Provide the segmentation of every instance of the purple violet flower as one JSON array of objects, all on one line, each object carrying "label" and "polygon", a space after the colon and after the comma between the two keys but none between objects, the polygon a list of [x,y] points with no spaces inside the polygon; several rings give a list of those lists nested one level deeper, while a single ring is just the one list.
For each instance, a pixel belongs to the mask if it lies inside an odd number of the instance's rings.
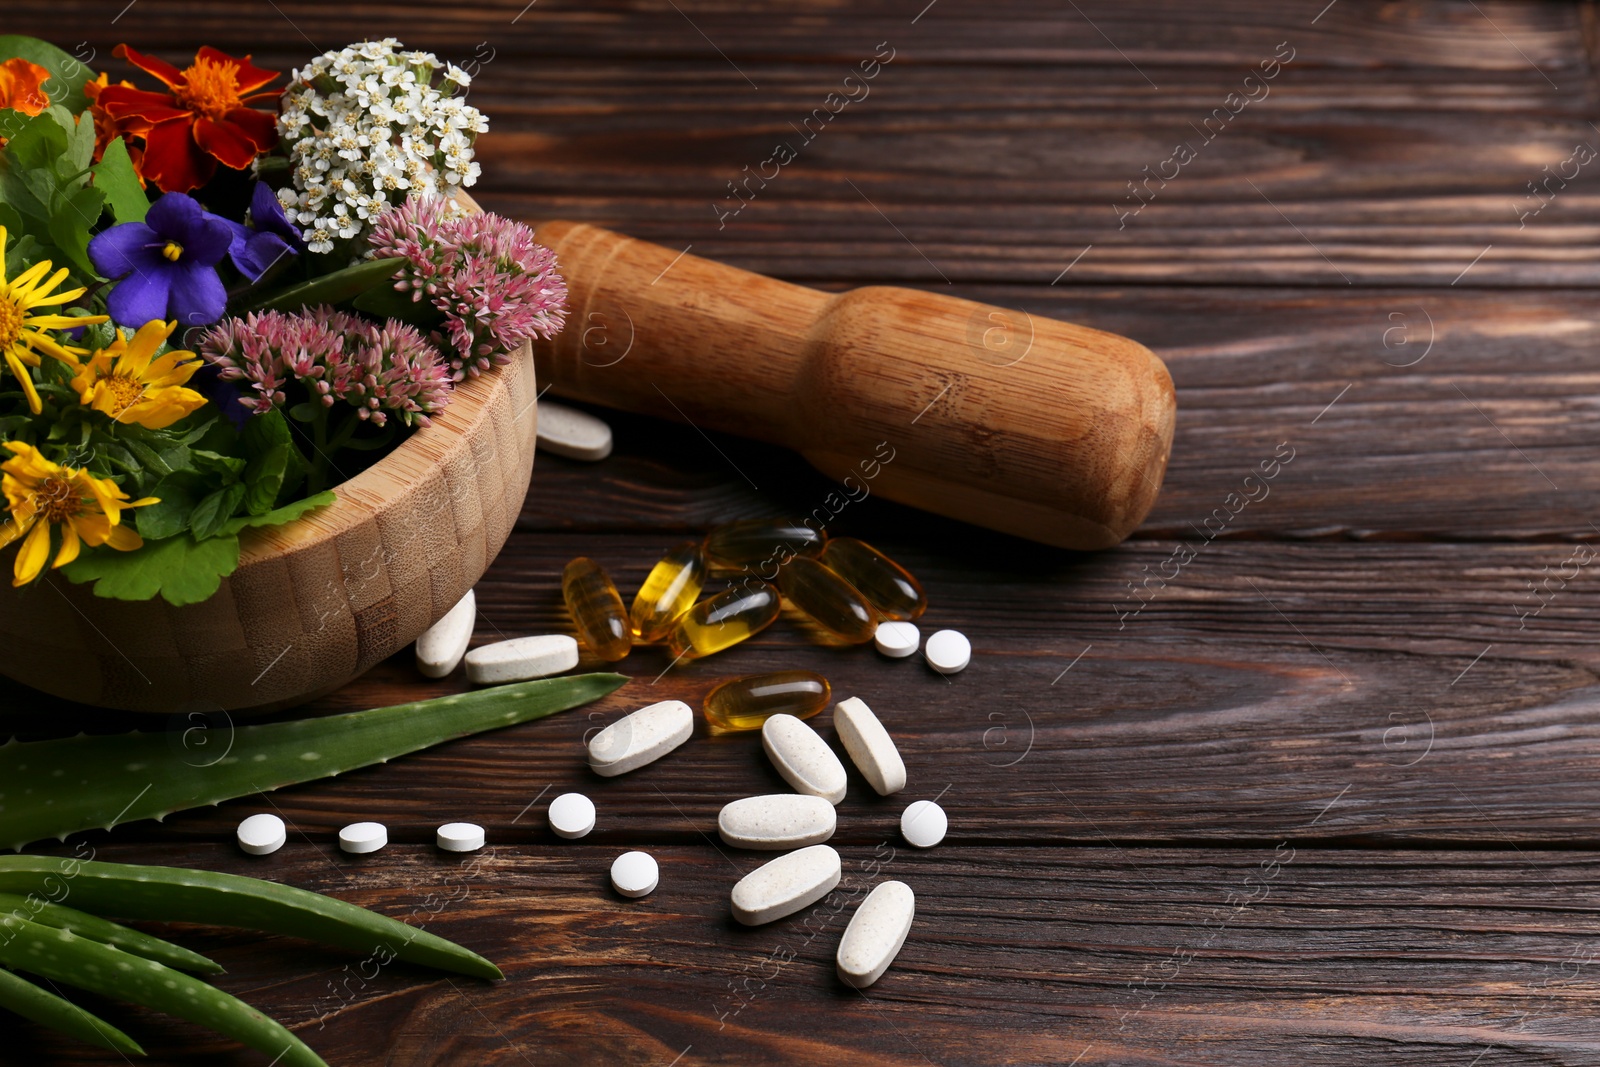
[{"label": "purple violet flower", "polygon": [[137,328],[152,320],[176,319],[181,326],[200,326],[218,322],[226,311],[226,292],[214,268],[228,251],[234,235],[225,220],[206,212],[196,200],[182,193],[168,192],[152,205],[144,221],[119,224],[92,238],[87,251],[100,274],[118,281],[107,296],[107,309],[118,325]]},{"label": "purple violet flower", "polygon": [[233,235],[228,254],[237,269],[252,282],[259,280],[273,265],[286,255],[297,255],[304,251],[304,245],[298,229],[289,223],[275,194],[265,182],[259,182],[254,186],[250,211],[251,228],[239,223],[227,221]]}]

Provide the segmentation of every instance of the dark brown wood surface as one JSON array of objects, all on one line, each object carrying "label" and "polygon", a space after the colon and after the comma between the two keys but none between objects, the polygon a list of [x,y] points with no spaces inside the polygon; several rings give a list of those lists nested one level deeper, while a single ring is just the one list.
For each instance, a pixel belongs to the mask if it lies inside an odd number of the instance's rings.
[{"label": "dark brown wood surface", "polygon": [[[1531,1065],[1600,1063],[1600,650],[1599,512],[1600,158],[1532,195],[1580,146],[1599,147],[1593,4],[882,2],[754,8],[722,3],[209,4],[12,4],[2,26],[108,54],[119,40],[177,61],[205,42],[282,69],[353,39],[388,34],[481,68],[472,95],[493,121],[480,146],[483,204],[530,219],[572,217],[825,289],[887,282],[932,288],[1130,335],[1165,358],[1179,389],[1179,425],[1164,495],[1133,541],[1095,556],[1049,550],[867,498],[829,525],[880,544],[921,576],[932,600],[924,629],[954,625],[974,640],[973,666],[949,680],[867,650],[818,648],[786,621],[722,657],[671,670],[658,649],[625,660],[632,684],[593,707],[332,780],[86,837],[102,858],[241,871],[321,890],[418,922],[494,957],[509,975],[497,986],[396,966],[364,978],[356,960],[278,939],[198,928],[175,933],[230,968],[219,983],[291,1024],[334,1065],[639,1063]],[[720,677],[783,667],[816,668],[889,718],[912,774],[906,793],[882,800],[853,780],[836,839],[854,887],[897,876],[918,892],[918,922],[894,969],[863,996],[836,983],[830,962],[845,915],[830,908],[751,931],[729,920],[726,892],[761,857],[713,845],[715,812],[728,799],[781,787],[752,737],[698,738],[669,759],[616,781],[593,778],[580,760],[584,732],[654,698],[697,700]],[[630,594],[659,552],[721,520],[813,510],[832,486],[779,449],[616,415],[617,454],[597,466],[540,456],[518,531],[479,587],[479,641],[567,628],[556,575],[574,554],[599,558]],[[849,105],[732,219],[726,185],[755,167],[883,41],[895,50],[863,99]],[[1131,219],[1128,183],[1157,166],[1285,43],[1294,58]],[[100,1004],[166,1064],[265,1064],[180,1022]],[[307,712],[375,706],[460,689],[460,677],[428,684],[399,656]],[[0,727],[34,736],[128,724],[8,687]],[[120,1063],[25,1026],[7,1026],[7,1063]],[[605,886],[610,858],[631,847],[658,855],[663,885],[645,901],[624,902]],[[903,803],[937,795],[951,815],[948,843],[920,854],[897,838]],[[544,829],[543,802],[570,787],[597,799],[600,827],[579,844]],[[231,829],[255,810],[280,810],[296,834],[269,860],[239,855]],[[493,851],[471,869],[431,848],[432,827],[452,818],[485,824]],[[387,821],[395,844],[364,860],[339,854],[332,835],[358,817]],[[1265,497],[1238,507],[1242,478],[1274,455],[1289,455]]]}]

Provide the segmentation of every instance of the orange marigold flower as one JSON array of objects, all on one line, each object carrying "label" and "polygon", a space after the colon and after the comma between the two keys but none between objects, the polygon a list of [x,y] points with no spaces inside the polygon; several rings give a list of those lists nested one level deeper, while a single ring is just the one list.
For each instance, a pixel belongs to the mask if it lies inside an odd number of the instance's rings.
[{"label": "orange marigold flower", "polygon": [[[120,119],[113,117],[100,102],[100,95],[108,86],[108,76],[103,71],[97,78],[86,82],[83,88],[90,103],[89,110],[95,125],[96,141],[93,158],[96,163],[101,160],[112,139],[121,138],[126,141],[130,157],[137,171],[142,160],[143,148],[135,142],[135,138],[142,138],[148,131],[150,122],[136,116]],[[119,82],[119,88],[134,90],[137,88],[126,80]]]},{"label": "orange marigold flower", "polygon": [[253,109],[250,105],[274,102],[283,90],[262,90],[279,75],[253,66],[248,55],[241,60],[209,47],[200,48],[192,65],[182,70],[120,44],[113,52],[163,82],[168,92],[155,92],[109,85],[97,91],[97,103],[115,122],[143,121],[146,125],[140,173],[164,192],[187,192],[207,182],[215,172],[217,163],[241,171],[278,142],[274,112]]},{"label": "orange marigold flower", "polygon": [[0,63],[0,108],[9,108],[34,117],[41,114],[50,102],[42,84],[51,77],[48,69],[19,57]]}]

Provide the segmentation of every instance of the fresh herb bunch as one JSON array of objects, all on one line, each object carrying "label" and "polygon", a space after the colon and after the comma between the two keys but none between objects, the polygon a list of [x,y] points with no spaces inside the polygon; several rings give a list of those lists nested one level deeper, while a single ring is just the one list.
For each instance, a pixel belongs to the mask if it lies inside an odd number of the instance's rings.
[{"label": "fresh herb bunch", "polygon": [[503,363],[530,338],[552,336],[564,323],[566,291],[552,256],[519,222],[466,213],[447,196],[476,178],[472,142],[487,122],[458,95],[471,83],[464,71],[388,39],[320,55],[280,87],[278,74],[207,46],[183,69],[121,45],[113,53],[155,84],[114,83],[42,40],[0,35],[0,490],[6,501],[0,548],[16,544],[12,584],[28,585],[53,569],[107,597],[193,603],[210,597],[237,566],[243,530],[286,522],[335,499],[328,489],[445,410],[455,383]]}]

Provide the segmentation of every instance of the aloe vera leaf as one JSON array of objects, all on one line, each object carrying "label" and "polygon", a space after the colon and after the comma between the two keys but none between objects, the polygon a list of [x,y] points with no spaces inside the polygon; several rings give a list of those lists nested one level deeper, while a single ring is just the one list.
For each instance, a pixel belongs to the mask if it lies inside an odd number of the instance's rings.
[{"label": "aloe vera leaf", "polygon": [[207,766],[195,766],[194,758],[163,733],[81,736],[36,742],[12,742],[0,748],[0,844],[19,849],[32,841],[149,818],[161,819],[172,812],[335,775],[472,734],[536,719],[601,698],[629,680],[620,674],[592,673],[497,686],[395,706],[310,719],[233,727],[225,755]]},{"label": "aloe vera leaf", "polygon": [[138,1043],[115,1027],[75,1004],[5,969],[0,967],[0,1007],[80,1040],[127,1055],[144,1055],[144,1051]]},{"label": "aloe vera leaf", "polygon": [[185,973],[59,929],[4,915],[0,921],[0,963],[95,993],[162,1011],[208,1028],[268,1055],[281,1067],[328,1067],[323,1060],[294,1034],[274,1020],[231,995]]},{"label": "aloe vera leaf", "polygon": [[385,951],[408,962],[487,979],[501,979],[503,975],[492,962],[444,938],[341,900],[273,882],[241,876],[193,869],[132,865],[51,857],[0,856],[0,890],[13,893],[31,891],[49,883],[69,885],[72,899],[82,908],[130,919],[205,923],[299,937],[362,953]]},{"label": "aloe vera leaf", "polygon": [[207,957],[152,935],[128,928],[99,916],[44,899],[37,893],[22,895],[0,893],[0,914],[8,914],[43,925],[68,930],[80,936],[119,948],[132,954],[157,961],[178,969],[198,973],[222,973],[225,969]]}]

